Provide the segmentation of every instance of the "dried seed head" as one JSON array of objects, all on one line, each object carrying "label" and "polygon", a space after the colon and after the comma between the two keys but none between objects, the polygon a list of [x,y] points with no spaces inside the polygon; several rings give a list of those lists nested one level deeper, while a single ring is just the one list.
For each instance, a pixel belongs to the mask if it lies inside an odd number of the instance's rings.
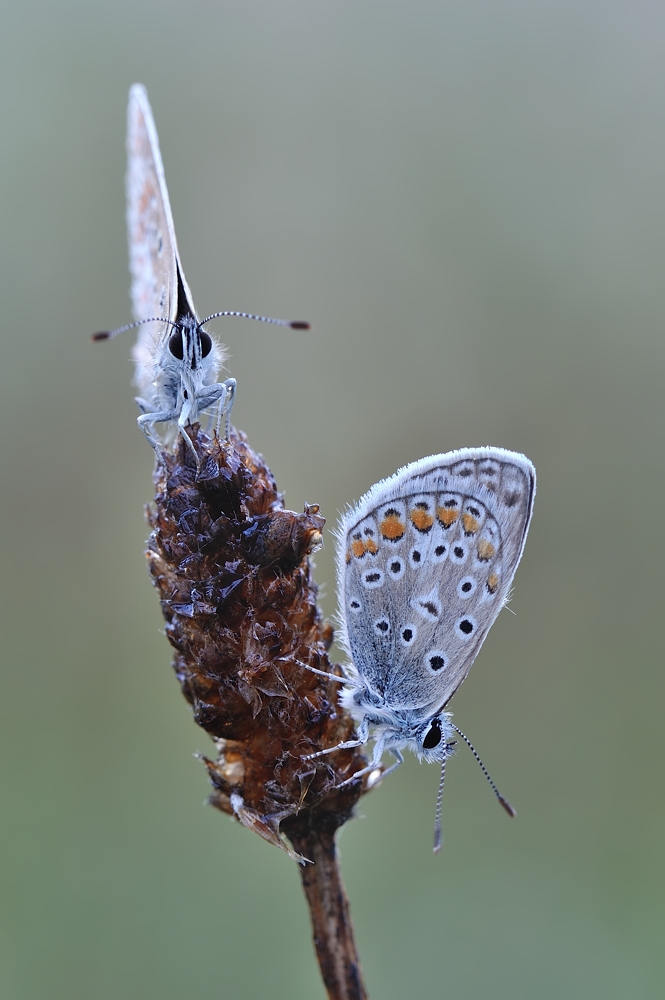
[{"label": "dried seed head", "polygon": [[302,758],[353,737],[353,720],[338,706],[338,684],[307,669],[332,671],[327,654],[333,631],[321,618],[308,556],[321,545],[324,522],[315,504],[299,514],[285,509],[271,472],[239,432],[233,431],[228,443],[208,438],[196,425],[187,429],[199,459],[197,468],[192,451],[180,437],[174,450],[159,453],[155,474],[156,497],[147,517],[152,528],[147,553],[149,572],[160,594],[167,635],[175,650],[174,668],[198,724],[216,741],[217,759],[203,758],[214,789],[209,802],[294,856],[280,836],[280,824],[324,822],[332,829],[344,823],[365,786],[359,782],[338,790],[334,787],[366,763],[360,750],[341,750],[316,762]]}]

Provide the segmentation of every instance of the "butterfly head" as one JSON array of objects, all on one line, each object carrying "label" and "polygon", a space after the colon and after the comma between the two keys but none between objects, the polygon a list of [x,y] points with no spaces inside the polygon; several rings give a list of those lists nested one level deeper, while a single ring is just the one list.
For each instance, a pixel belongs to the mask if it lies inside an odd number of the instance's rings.
[{"label": "butterfly head", "polygon": [[450,741],[450,736],[454,733],[448,713],[440,713],[419,726],[414,735],[414,744],[413,748],[419,758],[429,763],[441,763],[448,759],[454,752],[455,741]]},{"label": "butterfly head", "polygon": [[176,323],[169,326],[154,359],[153,382],[156,391],[167,406],[172,407],[180,413],[181,424],[196,420],[204,402],[207,386],[216,381],[221,360],[219,347],[193,315],[179,316]]},{"label": "butterfly head", "polygon": [[181,319],[173,328],[168,340],[168,351],[174,359],[182,363],[183,369],[193,372],[201,372],[205,366],[205,359],[209,357],[213,349],[213,341],[209,334],[201,328],[197,320],[193,317],[188,316]]},{"label": "butterfly head", "polygon": [[448,712],[439,712],[435,715],[423,718],[424,713],[407,710],[392,710],[385,705],[378,709],[365,702],[360,705],[352,704],[348,688],[341,696],[340,700],[360,722],[360,730],[368,726],[375,726],[375,738],[381,747],[381,753],[385,750],[393,751],[408,748],[422,761],[429,763],[444,763],[454,752],[456,731]]}]

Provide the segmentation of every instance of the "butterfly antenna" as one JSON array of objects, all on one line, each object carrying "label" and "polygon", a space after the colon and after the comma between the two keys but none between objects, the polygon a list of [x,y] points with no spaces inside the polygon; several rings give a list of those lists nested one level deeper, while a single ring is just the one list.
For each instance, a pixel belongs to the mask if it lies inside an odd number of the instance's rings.
[{"label": "butterfly antenna", "polygon": [[215,318],[222,317],[228,317],[245,318],[275,325],[285,326],[293,329],[302,330],[306,330],[310,329],[310,323],[303,321],[290,321],[278,319],[242,312],[226,310],[214,313],[209,316],[200,322],[199,326],[203,326],[209,321]]},{"label": "butterfly antenna", "polygon": [[504,797],[500,793],[497,787],[489,774],[477,752],[471,742],[457,726],[451,723],[452,727],[465,742],[470,749],[481,769],[488,781],[498,800],[506,812],[512,817],[516,817],[516,811]]},{"label": "butterfly antenna", "polygon": [[441,773],[437,797],[436,805],[434,831],[434,841],[433,852],[438,854],[441,849],[443,841],[442,826],[441,822],[442,816],[442,799],[445,779],[446,759],[444,758],[441,769]]},{"label": "butterfly antenna", "polygon": [[149,322],[160,322],[165,323],[176,329],[178,325],[163,317],[152,317],[130,323],[110,331],[101,331],[96,333],[91,336],[93,342],[101,341],[111,339],[119,334]]}]

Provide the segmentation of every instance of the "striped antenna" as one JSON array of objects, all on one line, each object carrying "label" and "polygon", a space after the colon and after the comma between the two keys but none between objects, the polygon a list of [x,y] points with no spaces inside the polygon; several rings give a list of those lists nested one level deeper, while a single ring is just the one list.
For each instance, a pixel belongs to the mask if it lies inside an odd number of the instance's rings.
[{"label": "striped antenna", "polygon": [[101,331],[91,335],[92,342],[102,341],[113,338],[119,334],[128,330],[136,328],[146,323],[153,322],[160,322],[171,326],[177,330],[177,324],[163,317],[152,317],[130,323],[110,331]]},{"label": "striped antenna", "polygon": [[452,727],[465,742],[469,747],[481,769],[488,781],[498,800],[506,812],[512,817],[516,817],[516,811],[504,797],[500,793],[497,787],[489,774],[477,752],[470,741],[460,729],[451,722]]},{"label": "striped antenna", "polygon": [[214,313],[209,316],[200,322],[199,326],[202,326],[212,319],[220,317],[228,317],[245,318],[276,325],[284,326],[299,330],[306,330],[310,329],[310,323],[303,321],[290,321],[272,318],[259,315],[227,310]]},{"label": "striped antenna", "polygon": [[436,806],[434,830],[434,842],[433,851],[436,855],[441,849],[443,841],[442,826],[441,822],[442,816],[442,800],[445,778],[446,758],[444,758],[441,769],[441,773],[437,797]]},{"label": "striped antenna", "polygon": [[[287,327],[298,330],[310,330],[310,323],[303,321],[291,321],[278,319],[231,310],[217,312],[207,317],[198,323],[199,330],[210,320],[220,317],[228,317],[245,318],[276,325]],[[177,330],[179,325],[163,317],[152,317],[130,323],[110,331],[101,331],[92,335],[91,339],[95,342],[111,339],[124,332],[150,322],[163,322]]]}]

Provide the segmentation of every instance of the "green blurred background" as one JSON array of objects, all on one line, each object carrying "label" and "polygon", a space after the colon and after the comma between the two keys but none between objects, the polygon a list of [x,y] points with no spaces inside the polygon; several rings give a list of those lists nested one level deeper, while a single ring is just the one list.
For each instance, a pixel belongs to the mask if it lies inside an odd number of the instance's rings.
[{"label": "green blurred background", "polygon": [[[135,424],[129,336],[93,347],[88,334],[130,319],[123,190],[126,99],[131,82],[145,82],[155,112],[184,267],[200,313],[231,308],[312,320],[311,334],[218,320],[240,386],[233,418],[270,462],[291,508],[318,501],[328,519],[377,480],[427,453],[490,444],[524,451],[537,465],[539,482],[534,519],[510,612],[503,612],[454,705],[456,722],[469,734],[519,818],[509,822],[464,749],[450,767],[444,803],[445,847],[436,859],[430,850],[438,770],[409,762],[362,803],[362,816],[344,829],[340,850],[371,997],[650,998],[664,995],[663,614],[663,399],[665,287],[665,14],[658,4],[562,0],[359,2],[29,2],[4,8],[1,42],[2,540],[1,997],[13,999],[322,998],[297,871],[289,859],[208,807],[205,772],[192,753],[211,749],[180,695],[142,555],[146,529],[141,506],[151,498],[152,453]],[[326,614],[335,608],[330,535],[316,561]]]}]

